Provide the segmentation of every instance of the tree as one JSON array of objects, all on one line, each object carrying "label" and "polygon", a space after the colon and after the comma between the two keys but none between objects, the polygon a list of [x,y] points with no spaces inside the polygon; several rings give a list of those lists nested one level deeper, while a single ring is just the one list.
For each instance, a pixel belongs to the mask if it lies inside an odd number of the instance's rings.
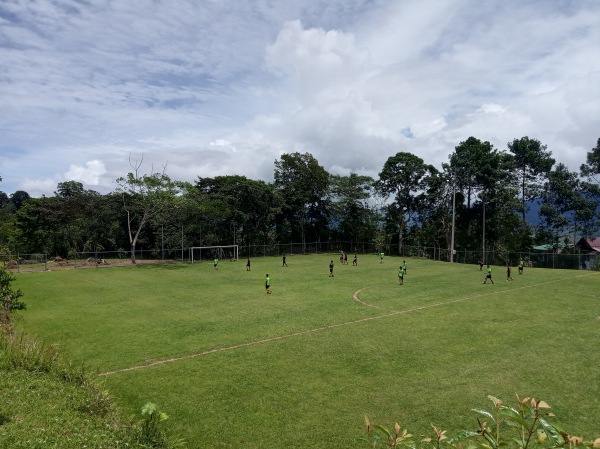
[{"label": "tree", "polygon": [[273,190],[273,186],[261,181],[250,180],[243,176],[220,176],[213,178],[198,178],[196,185],[199,203],[204,213],[204,218],[211,221],[212,232],[216,237],[215,243],[223,242],[239,244],[248,244],[260,235],[264,236],[278,206]]},{"label": "tree", "polygon": [[27,192],[19,190],[10,195],[11,200],[17,210],[21,208],[27,201],[31,199],[30,195]]},{"label": "tree", "polygon": [[597,230],[598,224],[600,221],[600,208],[597,206],[600,201],[600,138],[599,138],[595,147],[591,151],[587,153],[586,164],[581,164],[580,171],[582,177],[586,178],[586,180],[582,182],[582,187],[585,199],[595,200],[596,204],[594,212],[592,216],[588,217],[587,223],[590,229],[588,230],[590,235]]},{"label": "tree", "polygon": [[117,179],[118,191],[122,196],[123,206],[127,219],[127,230],[131,251],[131,263],[136,264],[135,250],[141,231],[150,219],[162,213],[169,207],[174,205],[174,199],[180,191],[179,184],[171,180],[166,174],[166,165],[161,173],[141,174],[140,170],[143,162],[143,157],[139,160],[133,160],[130,156],[129,163],[133,170],[123,177]]},{"label": "tree", "polygon": [[330,176],[330,188],[332,200],[330,208],[332,213],[332,221],[338,230],[338,237],[342,240],[350,240],[355,243],[359,241],[370,241],[373,237],[376,227],[376,223],[374,219],[374,212],[368,203],[371,197],[374,181],[370,176],[363,176],[352,173],[348,176],[334,175]]},{"label": "tree", "polygon": [[377,191],[388,197],[394,195],[394,202],[388,206],[388,213],[393,214],[395,223],[397,224],[398,246],[399,254],[402,250],[404,233],[408,223],[422,208],[428,183],[438,171],[432,166],[424,163],[423,159],[413,154],[405,152],[399,152],[394,156],[387,159],[382,170],[379,174],[379,179],[375,185]]},{"label": "tree", "polygon": [[327,194],[329,175],[326,171],[311,154],[292,153],[294,154],[283,154],[280,160],[275,161],[274,182],[276,188],[280,193],[285,202],[282,209],[283,219],[299,225],[299,232],[302,243],[302,249],[306,252],[306,237],[308,230],[312,228],[316,239],[320,237],[319,228],[325,226],[327,222],[327,205],[328,201]]},{"label": "tree", "polygon": [[[444,171],[433,174],[430,178],[425,191],[425,200],[423,203],[423,207],[418,216],[418,220],[421,227],[420,235],[424,238],[427,245],[441,248],[444,247],[448,250],[448,261],[450,256],[452,237],[452,208],[454,202],[455,212],[457,216],[464,208],[464,198],[460,192],[456,192],[452,175],[448,170],[448,166],[446,164]],[[455,241],[455,248],[458,246]]]},{"label": "tree", "polygon": [[510,152],[514,155],[513,163],[516,176],[519,186],[521,198],[521,212],[523,225],[526,224],[527,203],[538,198],[542,189],[544,180],[556,161],[551,157],[552,153],[546,150],[547,146],[541,144],[539,140],[530,138],[526,136],[519,139],[515,139],[507,144]]},{"label": "tree", "polygon": [[585,177],[589,178],[588,181],[595,184],[600,188],[600,137],[597,142],[596,147],[592,148],[587,154],[586,163],[580,166],[581,175]]},{"label": "tree", "polygon": [[467,203],[467,210],[471,209],[472,200],[476,192],[478,192],[486,181],[485,177],[485,173],[489,171],[490,164],[497,158],[498,153],[488,141],[483,142],[474,137],[470,137],[465,141],[460,143],[449,157],[450,163],[449,171],[453,174],[458,189],[464,192]]},{"label": "tree", "polygon": [[585,207],[591,204],[583,200],[580,181],[576,173],[570,172],[564,164],[560,163],[549,173],[547,181],[544,186],[544,190],[542,196],[542,203],[539,214],[543,222],[543,226],[548,234],[553,236],[554,244],[559,244],[559,238],[563,236],[568,232],[568,227],[572,223],[575,231],[577,220],[586,217]]},{"label": "tree", "polygon": [[[501,217],[495,213],[499,210],[496,206],[503,202],[502,209],[506,212],[509,201],[510,206],[515,207],[511,199],[509,186],[514,183],[513,174],[511,170],[513,166],[513,158],[510,154],[496,150],[489,142],[483,142],[473,137],[469,137],[466,142],[461,142],[450,157],[450,165],[444,164],[444,169],[450,172],[455,180],[457,188],[466,201],[466,207],[463,214],[458,216],[457,229],[461,229],[459,238],[464,247],[474,249],[479,245],[479,240],[475,236],[484,234],[481,227],[490,224],[485,231],[491,231],[495,229],[494,225]],[[486,239],[498,236],[489,232]],[[487,214],[484,220],[483,214]]]},{"label": "tree", "polygon": [[72,197],[83,194],[85,190],[84,191],[83,183],[71,180],[73,181],[60,182],[57,186],[57,191],[54,192],[56,196],[64,198]]}]

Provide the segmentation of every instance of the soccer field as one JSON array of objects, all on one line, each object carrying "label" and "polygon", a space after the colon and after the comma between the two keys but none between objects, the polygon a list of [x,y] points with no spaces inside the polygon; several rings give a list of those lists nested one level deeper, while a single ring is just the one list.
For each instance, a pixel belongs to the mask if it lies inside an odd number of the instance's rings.
[{"label": "soccer field", "polygon": [[[431,423],[454,432],[476,424],[471,408],[489,408],[488,394],[510,401],[516,393],[548,401],[565,429],[591,438],[600,432],[600,274],[596,272],[529,269],[521,276],[513,269],[513,281],[506,281],[504,267],[492,267],[495,285],[482,285],[484,274],[479,267],[408,258],[404,285],[398,285],[397,273],[402,258],[359,256],[357,267],[340,264],[338,255],[287,256],[288,267],[282,267],[280,258],[252,259],[252,271],[246,271],[245,260],[221,262],[215,271],[212,263],[151,265],[17,274],[16,288],[22,289],[28,308],[19,324],[29,334],[62,346],[67,356],[97,372],[119,404],[133,414],[151,400],[170,416],[168,423],[172,431],[188,441],[189,447],[306,448],[364,447],[354,440],[364,433],[364,413],[375,422],[389,426],[397,421],[415,435],[430,433]],[[270,275],[273,293],[267,296],[264,286],[266,272]],[[335,262],[334,277],[328,277],[331,259]]]}]

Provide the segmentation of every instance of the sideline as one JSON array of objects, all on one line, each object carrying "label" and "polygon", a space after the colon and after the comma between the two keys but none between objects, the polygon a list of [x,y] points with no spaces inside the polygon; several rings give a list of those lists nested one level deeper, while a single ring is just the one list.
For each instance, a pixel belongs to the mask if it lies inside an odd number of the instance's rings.
[{"label": "sideline", "polygon": [[[507,290],[495,291],[468,296],[451,300],[413,307],[401,310],[395,310],[375,316],[306,330],[248,342],[220,348],[213,349],[193,354],[155,361],[150,363],[138,365],[97,374],[98,377],[105,377],[121,373],[148,368],[159,365],[191,359],[206,355],[253,346],[324,331],[337,328],[343,327],[409,313],[446,305],[470,300],[483,298],[489,296],[531,288],[554,283],[561,282],[567,279],[573,279],[593,275],[597,275],[599,273],[589,273],[582,275],[578,275],[571,278],[558,279],[536,284],[514,288]],[[380,307],[363,302],[358,298],[358,294],[366,289],[364,288],[356,291],[353,295],[353,299],[363,305],[376,308],[382,310]]]}]

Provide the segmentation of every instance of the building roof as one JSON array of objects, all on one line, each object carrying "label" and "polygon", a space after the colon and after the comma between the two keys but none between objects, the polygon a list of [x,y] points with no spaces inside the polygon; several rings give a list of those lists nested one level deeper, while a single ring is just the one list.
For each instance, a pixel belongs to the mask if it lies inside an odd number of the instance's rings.
[{"label": "building roof", "polygon": [[567,247],[568,246],[564,243],[559,243],[557,244],[547,244],[535,246],[532,248],[537,251],[552,251],[556,248],[559,252]]},{"label": "building roof", "polygon": [[577,245],[580,249],[584,251],[600,253],[600,238],[581,238],[577,243]]}]

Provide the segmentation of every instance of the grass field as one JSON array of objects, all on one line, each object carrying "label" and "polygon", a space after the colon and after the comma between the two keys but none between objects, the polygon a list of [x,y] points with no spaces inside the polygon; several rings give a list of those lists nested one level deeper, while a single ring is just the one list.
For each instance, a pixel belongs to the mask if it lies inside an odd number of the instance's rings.
[{"label": "grass field", "polygon": [[[510,401],[516,392],[548,401],[564,429],[590,438],[600,436],[600,278],[599,272],[529,269],[521,276],[513,269],[514,281],[506,282],[503,267],[493,267],[495,285],[482,285],[483,274],[474,266],[410,259],[404,285],[398,286],[397,271],[402,259],[387,256],[382,264],[377,256],[360,256],[358,267],[339,265],[337,255],[288,256],[288,267],[281,267],[281,258],[252,259],[252,272],[245,271],[245,261],[221,263],[215,272],[211,263],[87,269],[18,274],[14,287],[22,289],[28,308],[19,324],[29,335],[60,344],[67,356],[100,374],[119,405],[134,414],[148,401],[156,402],[170,417],[171,431],[187,440],[190,448],[336,448],[363,447],[354,440],[364,433],[364,413],[377,423],[393,426],[396,421],[416,435],[430,433],[431,423],[454,432],[475,424],[471,408],[489,407],[488,394]],[[265,294],[264,274],[270,273],[273,295]],[[334,278],[328,278],[328,262],[335,259]]]}]

